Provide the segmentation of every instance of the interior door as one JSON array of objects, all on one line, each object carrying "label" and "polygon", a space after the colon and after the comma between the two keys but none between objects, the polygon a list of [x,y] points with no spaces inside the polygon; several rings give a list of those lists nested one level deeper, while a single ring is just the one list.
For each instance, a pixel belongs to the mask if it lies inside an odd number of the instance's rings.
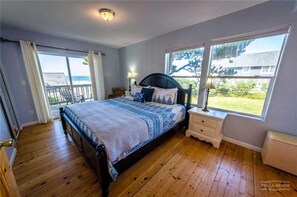
[{"label": "interior door", "polygon": [[19,190],[18,190],[14,175],[13,174],[11,167],[6,156],[6,154],[3,147],[1,148],[0,146],[0,196],[3,197],[19,197],[20,195]]}]

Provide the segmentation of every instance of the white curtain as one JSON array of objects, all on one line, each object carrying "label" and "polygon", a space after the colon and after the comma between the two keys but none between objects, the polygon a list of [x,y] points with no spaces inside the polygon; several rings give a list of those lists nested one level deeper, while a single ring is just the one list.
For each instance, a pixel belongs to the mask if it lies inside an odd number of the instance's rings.
[{"label": "white curtain", "polygon": [[105,95],[104,77],[103,73],[103,69],[101,53],[99,53],[97,54],[92,51],[89,51],[88,56],[88,61],[89,61],[91,77],[94,100],[100,100],[104,99]]},{"label": "white curtain", "polygon": [[47,123],[51,118],[49,103],[48,99],[46,97],[45,90],[43,84],[39,65],[39,61],[36,46],[35,44],[27,41],[22,41],[21,39],[20,44],[25,66],[30,86],[37,115],[38,121],[40,123]]}]

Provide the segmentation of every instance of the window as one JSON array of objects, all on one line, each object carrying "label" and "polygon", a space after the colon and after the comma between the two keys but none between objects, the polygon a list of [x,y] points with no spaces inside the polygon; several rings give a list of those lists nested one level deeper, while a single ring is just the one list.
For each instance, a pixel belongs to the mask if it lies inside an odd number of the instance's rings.
[{"label": "window", "polygon": [[250,72],[250,67],[243,67],[242,70],[243,73],[247,73]]},{"label": "window", "polygon": [[273,84],[275,78],[279,60],[288,30],[285,31],[258,36],[253,36],[226,41],[219,41],[211,45],[211,56],[209,70],[209,76],[212,76],[215,89],[211,89],[208,102],[210,107],[252,115],[264,117],[272,90]]},{"label": "window", "polygon": [[54,118],[59,117],[59,107],[69,104],[79,102],[87,101],[93,99],[92,89],[89,66],[86,57],[71,57],[39,53],[39,58],[44,84],[46,90],[47,96],[51,109],[51,113]]},{"label": "window", "polygon": [[191,85],[192,83],[192,93],[191,104],[197,105],[198,99],[198,89],[200,81],[202,64],[204,49],[204,47],[196,47],[198,48],[194,48],[182,50],[177,51],[167,52],[165,56],[166,60],[166,73],[173,77],[174,78],[180,83],[183,88],[188,88],[190,83]]},{"label": "window", "polygon": [[275,66],[262,66],[261,69],[261,74],[273,74],[275,71]]}]

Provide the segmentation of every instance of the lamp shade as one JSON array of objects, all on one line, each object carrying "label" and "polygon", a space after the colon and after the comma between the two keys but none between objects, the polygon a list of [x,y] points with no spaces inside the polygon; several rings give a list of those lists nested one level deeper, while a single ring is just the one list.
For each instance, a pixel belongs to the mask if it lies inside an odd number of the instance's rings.
[{"label": "lamp shade", "polygon": [[137,74],[138,73],[132,72],[128,72],[127,78],[135,78]]},{"label": "lamp shade", "polygon": [[132,78],[135,78],[137,75],[137,73],[133,72],[131,72]]},{"label": "lamp shade", "polygon": [[205,84],[204,88],[209,89],[214,89],[215,88],[212,82],[212,78],[209,77],[207,80],[206,84]]}]

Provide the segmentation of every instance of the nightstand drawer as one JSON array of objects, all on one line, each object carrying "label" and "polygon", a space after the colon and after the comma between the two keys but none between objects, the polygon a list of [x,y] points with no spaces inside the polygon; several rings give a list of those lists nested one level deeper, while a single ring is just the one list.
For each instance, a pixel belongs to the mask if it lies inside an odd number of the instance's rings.
[{"label": "nightstand drawer", "polygon": [[226,113],[214,110],[210,110],[206,112],[201,109],[194,107],[189,110],[190,117],[189,124],[189,128],[186,132],[186,136],[190,137],[191,136],[192,136],[201,140],[212,143],[214,147],[219,148],[221,142],[223,137],[222,131],[223,125],[224,120],[227,114]]},{"label": "nightstand drawer", "polygon": [[195,123],[205,126],[213,128],[217,127],[216,126],[216,120],[215,120],[201,116],[196,116],[191,115],[192,122]]},{"label": "nightstand drawer", "polygon": [[215,131],[213,129],[201,126],[201,125],[193,123],[192,127],[193,127],[192,129],[196,132],[200,133],[204,135],[206,135],[210,137],[214,137],[214,135]]}]

